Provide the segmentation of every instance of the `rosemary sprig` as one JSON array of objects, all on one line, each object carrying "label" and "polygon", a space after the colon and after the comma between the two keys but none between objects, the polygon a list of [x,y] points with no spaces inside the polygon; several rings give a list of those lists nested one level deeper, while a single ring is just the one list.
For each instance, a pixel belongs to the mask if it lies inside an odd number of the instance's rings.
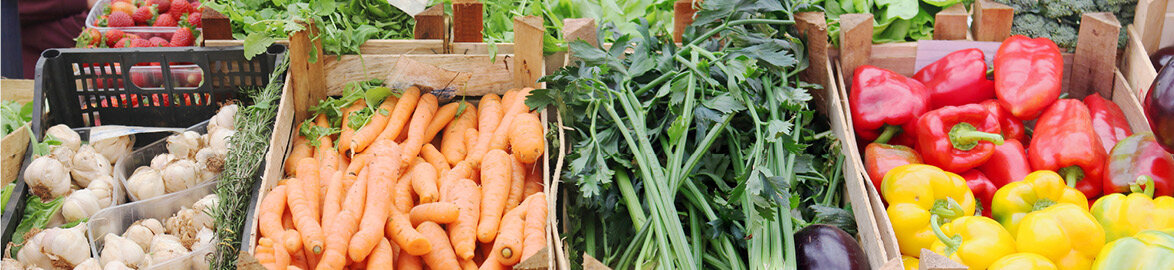
[{"label": "rosemary sprig", "polygon": [[214,213],[217,240],[216,251],[211,259],[212,269],[235,269],[241,238],[241,232],[246,216],[249,197],[241,194],[249,194],[257,179],[256,173],[264,157],[272,131],[283,83],[282,79],[288,66],[288,54],[270,75],[268,85],[260,91],[254,91],[250,94],[253,104],[238,111],[235,117],[237,132],[231,137],[229,142],[232,146],[229,150],[223,172],[216,188],[216,193],[220,200],[219,208]]}]

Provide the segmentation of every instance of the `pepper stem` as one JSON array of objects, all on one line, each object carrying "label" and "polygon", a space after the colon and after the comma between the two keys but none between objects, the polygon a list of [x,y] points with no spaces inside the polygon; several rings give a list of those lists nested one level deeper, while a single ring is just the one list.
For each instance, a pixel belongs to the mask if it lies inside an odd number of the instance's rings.
[{"label": "pepper stem", "polygon": [[963,211],[962,206],[956,201],[952,198],[948,198],[944,199],[940,199],[935,201],[929,212],[935,216],[937,216],[948,220],[967,215]]},{"label": "pepper stem", "polygon": [[932,231],[941,242],[946,245],[945,252],[947,254],[942,254],[948,257],[957,251],[962,243],[962,240],[960,236],[949,237],[942,231],[940,223],[940,216],[936,215],[931,215],[930,220],[931,224],[930,225]]},{"label": "pepper stem", "polygon": [[[1149,197],[1153,197],[1155,190],[1155,182],[1150,176],[1146,175],[1139,175],[1135,181],[1135,182],[1130,184],[1130,188],[1131,192],[1136,193],[1142,193]],[[1141,186],[1144,185],[1144,187]]]},{"label": "pepper stem", "polygon": [[877,139],[872,142],[880,144],[885,144],[898,134],[903,131],[900,126],[885,124],[882,132]]},{"label": "pepper stem", "polygon": [[998,134],[979,131],[971,123],[962,122],[953,126],[948,134],[951,143],[957,150],[967,151],[971,150],[977,146],[980,141],[988,141],[993,143],[996,145],[1002,145],[1004,141],[1003,136]]},{"label": "pepper stem", "polygon": [[1076,183],[1082,180],[1085,176],[1083,171],[1077,164],[1072,166],[1062,168],[1057,171],[1059,174],[1063,176],[1069,187],[1075,188]]}]

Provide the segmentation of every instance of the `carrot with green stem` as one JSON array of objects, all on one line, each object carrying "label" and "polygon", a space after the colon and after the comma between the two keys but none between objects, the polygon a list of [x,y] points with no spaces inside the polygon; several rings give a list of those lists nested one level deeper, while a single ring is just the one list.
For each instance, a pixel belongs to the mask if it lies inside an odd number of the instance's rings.
[{"label": "carrot with green stem", "polygon": [[421,162],[411,167],[410,173],[412,174],[411,181],[413,190],[417,195],[420,203],[428,203],[437,201],[439,198],[439,194],[437,184],[437,177],[436,170],[429,163]]},{"label": "carrot with green stem", "polygon": [[296,177],[302,185],[305,191],[305,195],[310,207],[310,212],[313,216],[315,222],[319,222],[321,217],[321,208],[320,196],[321,188],[319,166],[318,161],[312,158],[304,158],[298,161],[298,167],[296,173]]},{"label": "carrot with green stem", "polygon": [[526,164],[532,164],[542,157],[546,146],[545,135],[543,131],[543,125],[536,115],[531,113],[524,113],[516,116],[514,121],[509,129],[509,145],[513,154],[522,162]]},{"label": "carrot with green stem", "polygon": [[487,243],[492,242],[498,233],[498,229],[506,203],[508,198],[511,181],[511,171],[510,156],[503,151],[494,149],[488,152],[485,156],[485,161],[480,170],[483,191],[480,216],[477,233],[477,237],[480,242]]},{"label": "carrot with green stem", "polygon": [[407,124],[409,119],[417,107],[417,103],[421,96],[421,90],[414,86],[406,89],[401,94],[383,131],[378,135],[377,140],[392,140],[396,139]]},{"label": "carrot with green stem", "polygon": [[[445,127],[443,136],[441,137],[440,150],[444,155],[449,164],[454,166],[459,162],[463,160],[467,154],[468,150],[466,141],[476,138],[476,136],[470,137],[466,137],[466,129],[477,128],[477,108],[470,103],[462,101],[459,104],[456,119],[452,121]],[[459,106],[465,106],[461,109]]]},{"label": "carrot with green stem", "polygon": [[510,187],[505,207],[505,211],[507,212],[520,205],[523,198],[525,179],[527,171],[526,166],[519,161],[514,157],[510,155],[509,159],[511,167],[511,178]]},{"label": "carrot with green stem", "polygon": [[477,225],[480,217],[481,187],[469,179],[461,179],[453,183],[449,198],[458,206],[459,210],[457,219],[449,225],[449,233],[451,242],[456,253],[460,258],[468,260],[473,258],[476,247]]},{"label": "carrot with green stem", "polygon": [[459,216],[460,210],[456,204],[451,202],[434,202],[432,203],[426,203],[418,205],[412,208],[409,213],[409,217],[412,224],[417,226],[421,223],[427,221],[442,224],[449,224],[455,222]]},{"label": "carrot with green stem", "polygon": [[523,247],[524,219],[527,209],[521,207],[517,207],[503,215],[497,237],[495,238],[491,256],[496,257],[499,262],[504,265],[511,266],[519,262],[523,252]]},{"label": "carrot with green stem", "polygon": [[411,225],[408,215],[404,213],[392,211],[386,226],[386,235],[392,240],[404,251],[411,255],[418,256],[426,254],[433,250],[433,245],[424,235]]},{"label": "carrot with green stem", "polygon": [[523,235],[523,249],[521,259],[525,259],[539,252],[542,248],[546,246],[546,225],[548,210],[546,198],[544,193],[539,192],[527,197],[525,205],[521,206],[526,208]]},{"label": "carrot with green stem", "polygon": [[378,136],[386,127],[392,115],[391,115],[398,100],[394,95],[389,95],[374,111],[368,123],[355,132],[353,136],[345,143],[341,139],[339,144],[349,144],[349,148],[352,153],[361,153],[376,140]]},{"label": "carrot with green stem", "polygon": [[339,139],[338,152],[341,155],[345,155],[350,148],[349,142],[350,142],[356,130],[349,125],[352,116],[357,112],[363,109],[366,105],[363,99],[354,101],[351,105],[341,110],[342,115]]},{"label": "carrot with green stem", "polygon": [[371,253],[366,262],[366,269],[371,270],[378,270],[383,269],[387,270],[394,269],[394,259],[390,242],[385,238],[381,236],[379,239],[379,243]]},{"label": "carrot with green stem", "polygon": [[324,248],[324,238],[322,229],[320,225],[313,215],[311,206],[312,202],[308,198],[306,191],[303,187],[301,181],[295,178],[290,180],[287,198],[287,203],[293,218],[294,224],[297,229],[301,234],[303,242],[303,248],[308,249],[314,254],[320,254]]},{"label": "carrot with green stem", "polygon": [[478,136],[475,144],[471,149],[466,159],[475,165],[479,165],[484,157],[490,149],[490,144],[496,128],[498,128],[503,115],[501,100],[494,94],[490,94],[483,97],[482,98],[478,114]]},{"label": "carrot with green stem", "polygon": [[407,139],[403,143],[403,151],[401,159],[406,162],[418,155],[423,145],[428,142],[425,140],[427,136],[425,132],[432,121],[437,111],[437,99],[435,95],[429,94],[422,95],[408,127]]},{"label": "carrot with green stem", "polygon": [[441,226],[432,222],[426,221],[417,226],[417,230],[432,244],[432,250],[422,256],[426,265],[431,269],[459,269],[460,265],[458,264],[457,259],[449,242],[449,238]]},{"label": "carrot with green stem", "polygon": [[385,225],[393,205],[391,193],[393,185],[398,179],[400,166],[398,158],[402,149],[392,141],[379,141],[372,145],[370,151],[373,152],[373,157],[368,166],[369,175],[367,179],[368,184],[365,207],[358,231],[351,239],[349,249],[350,258],[354,261],[363,261],[378,244],[378,240],[383,238]]}]

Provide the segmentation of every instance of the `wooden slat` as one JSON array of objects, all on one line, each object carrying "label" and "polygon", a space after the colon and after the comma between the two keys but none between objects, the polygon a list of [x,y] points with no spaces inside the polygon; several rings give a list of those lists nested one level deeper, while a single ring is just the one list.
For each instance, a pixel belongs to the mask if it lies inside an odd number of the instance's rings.
[{"label": "wooden slat", "polygon": [[1124,75],[1119,70],[1114,73],[1114,91],[1111,100],[1120,107],[1134,133],[1148,132],[1152,132],[1151,128],[1148,124],[1141,102],[1141,96],[1131,94],[1137,91],[1129,89],[1132,87],[1127,82]]},{"label": "wooden slat", "polygon": [[434,39],[445,40],[447,31],[446,18],[443,4],[439,4],[433,6],[414,16],[415,20],[414,33],[414,39]]},{"label": "wooden slat", "polygon": [[34,97],[35,80],[19,79],[0,79],[0,89],[4,89],[0,93],[0,100],[21,102],[22,103],[31,101]]},{"label": "wooden slat", "polygon": [[1159,48],[1160,42],[1164,27],[1163,19],[1166,17],[1167,0],[1139,0],[1137,4],[1135,15],[1133,23],[1137,28],[1142,43],[1148,52],[1154,52]]},{"label": "wooden slat", "polygon": [[1113,84],[1113,73],[1116,62],[1118,38],[1120,31],[1120,24],[1112,13],[1103,12],[1099,13],[1083,13],[1081,21],[1078,40],[1075,52],[1069,90],[1072,97],[1082,98],[1096,91],[1103,96],[1112,96]]},{"label": "wooden slat", "polygon": [[[290,61],[289,70],[290,74],[287,78],[293,86],[294,96],[294,105],[300,108],[308,108],[324,98],[323,92],[319,90],[326,87],[324,67],[324,60],[329,58],[323,56],[321,39],[311,40],[310,36],[316,35],[317,28],[309,24],[304,31],[294,32],[290,37],[289,55]],[[309,111],[298,111],[294,121],[301,122],[309,116]],[[311,62],[309,57],[312,50],[319,56],[317,61]]]},{"label": "wooden slat", "polygon": [[[439,54],[444,53],[444,40],[389,40],[379,39],[377,40],[369,40],[360,46],[360,54]],[[209,47],[226,46],[243,46],[243,40],[209,40],[205,42],[205,46]],[[274,42],[278,44],[289,45],[289,41],[284,39]]]},{"label": "wooden slat", "polygon": [[[594,46],[598,46],[597,31],[595,20],[588,18],[584,18],[582,19],[564,19],[563,22],[564,27],[562,31],[564,39],[568,43],[581,40]],[[569,56],[571,61],[575,59],[572,51]]]},{"label": "wooden slat", "polygon": [[934,40],[963,40],[967,38],[968,28],[968,23],[969,15],[966,10],[964,4],[958,3],[942,10],[935,15],[934,30]]},{"label": "wooden slat", "polygon": [[867,64],[891,70],[900,74],[911,77],[917,70],[915,65],[916,61],[916,53],[920,45],[918,42],[903,42],[901,43],[875,44],[871,46],[871,54],[868,60]]},{"label": "wooden slat", "polygon": [[204,41],[213,40],[229,40],[233,39],[231,25],[229,19],[224,15],[208,7],[203,7],[201,13],[201,29]]},{"label": "wooden slat", "polygon": [[840,18],[841,29],[840,30],[840,58],[850,84],[851,76],[857,67],[869,63],[868,61],[871,54],[873,31],[873,14],[842,14]]},{"label": "wooden slat", "polygon": [[[806,69],[802,75],[803,80],[821,85],[826,89],[831,84],[830,75],[825,68],[814,68],[828,66],[828,37],[826,20],[823,12],[802,12],[795,15],[796,26],[799,32],[800,38],[806,42],[808,57],[811,68]],[[816,96],[822,98],[821,90]],[[822,101],[815,104],[823,105]]]},{"label": "wooden slat", "polygon": [[[454,42],[450,44],[452,54],[489,54],[489,50],[490,46],[489,43],[477,42]],[[514,50],[514,43],[496,43],[496,54],[513,54]]]},{"label": "wooden slat", "polygon": [[491,93],[503,94],[508,89],[517,87],[514,82],[512,72],[513,65],[509,60],[513,55],[499,54],[491,62],[488,55],[363,55],[361,60],[358,55],[347,55],[339,57],[328,57],[325,62],[326,86],[325,95],[336,96],[342,94],[345,83],[353,81],[375,79],[382,79],[392,72],[401,57],[428,64],[452,71],[473,73],[464,90],[456,92],[461,96],[479,96]]},{"label": "wooden slat", "polygon": [[1001,41],[1010,36],[1010,32],[1014,11],[1011,7],[989,0],[977,0],[974,4],[974,38],[978,41]]},{"label": "wooden slat", "polygon": [[674,4],[673,31],[672,33],[674,42],[678,43],[682,43],[682,36],[686,28],[691,25],[694,19],[694,16],[697,10],[694,6],[694,0],[677,0]]},{"label": "wooden slat", "polygon": [[0,141],[0,170],[0,184],[7,185],[17,179],[22,163],[25,154],[28,148],[29,142],[29,132],[30,124],[26,124],[3,137]]},{"label": "wooden slat", "polygon": [[452,5],[453,9],[453,42],[482,42],[483,38],[482,34],[483,28],[483,4],[478,0],[454,0]]},{"label": "wooden slat", "polygon": [[523,50],[516,50],[513,59],[513,67],[517,69],[514,73],[514,79],[516,84],[520,87],[538,87],[537,84],[538,79],[545,75],[545,61],[542,50],[545,33],[545,28],[543,25],[543,18],[536,16],[526,16],[514,18],[515,43],[518,48],[526,48]]},{"label": "wooden slat", "polygon": [[1128,41],[1124,56],[1124,63],[1122,67],[1122,71],[1134,94],[1140,97],[1144,97],[1152,82],[1157,77],[1157,71],[1152,64],[1142,42],[1139,34],[1133,26],[1127,27]]}]

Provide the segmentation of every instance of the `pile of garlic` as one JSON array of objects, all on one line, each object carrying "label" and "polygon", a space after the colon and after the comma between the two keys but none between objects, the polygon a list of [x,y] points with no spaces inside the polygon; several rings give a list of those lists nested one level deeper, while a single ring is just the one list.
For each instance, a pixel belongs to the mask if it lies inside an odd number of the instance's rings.
[{"label": "pile of garlic", "polygon": [[113,164],[120,158],[129,154],[133,145],[133,139],[128,135],[100,140],[83,145],[79,134],[64,125],[56,125],[46,130],[47,137],[51,136],[61,143],[56,145],[49,145],[49,154],[36,156],[25,171],[23,179],[32,193],[46,202],[62,196],[66,196],[61,211],[52,224],[68,223],[87,218],[101,209],[115,205],[122,201],[120,196],[114,196],[115,184],[113,176]]},{"label": "pile of garlic", "polygon": [[149,165],[137,168],[126,180],[127,190],[138,200],[143,200],[183,190],[216,179],[223,168],[228,150],[228,142],[230,137],[235,134],[234,117],[239,107],[234,103],[221,107],[217,114],[210,119],[207,129],[208,133],[203,135],[190,131],[170,136],[166,139],[166,146],[167,152],[153,157]]},{"label": "pile of garlic", "polygon": [[[98,258],[90,258],[90,247],[85,236],[85,223],[69,229],[56,228],[44,230],[32,236],[18,253],[15,260],[8,258],[3,260],[3,269],[48,269],[61,268],[84,269],[146,269],[152,265],[168,261],[186,255],[190,252],[204,250],[214,244],[213,222],[210,213],[218,206],[218,199],[215,194],[209,194],[197,201],[190,207],[185,207],[162,222],[153,218],[137,220],[120,235],[108,233],[101,238],[103,245]],[[205,256],[192,256],[189,261],[180,263],[192,269],[208,269],[208,263]]]}]

